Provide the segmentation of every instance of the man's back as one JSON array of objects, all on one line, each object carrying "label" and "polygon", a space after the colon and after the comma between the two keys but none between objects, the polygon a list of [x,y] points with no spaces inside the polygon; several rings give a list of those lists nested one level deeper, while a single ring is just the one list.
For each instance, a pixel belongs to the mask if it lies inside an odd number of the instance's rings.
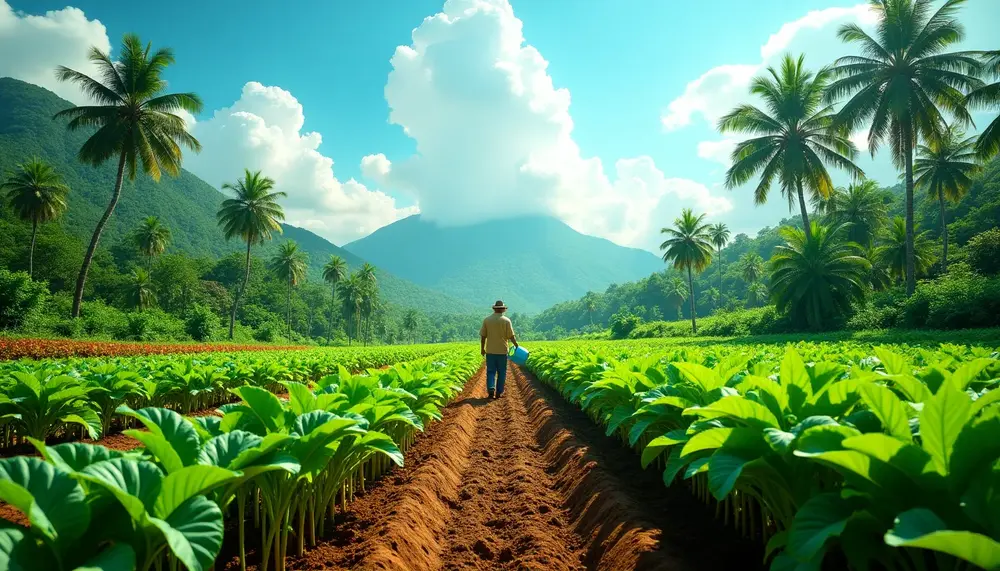
[{"label": "man's back", "polygon": [[494,313],[484,319],[479,336],[486,338],[486,353],[491,354],[506,355],[508,350],[507,341],[514,338],[514,333],[510,319],[505,316],[501,313]]}]

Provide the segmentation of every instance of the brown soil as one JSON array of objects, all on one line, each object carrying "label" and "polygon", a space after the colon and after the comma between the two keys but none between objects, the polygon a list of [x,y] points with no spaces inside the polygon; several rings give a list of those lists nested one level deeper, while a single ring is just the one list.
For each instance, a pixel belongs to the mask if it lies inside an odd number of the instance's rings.
[{"label": "brown soil", "polygon": [[[445,409],[444,419],[419,438],[407,457],[407,465],[385,477],[351,505],[331,538],[301,558],[289,558],[289,570],[345,569],[411,571],[447,569],[627,570],[668,570],[761,569],[762,548],[741,540],[714,520],[708,510],[681,487],[665,489],[657,471],[642,472],[634,453],[608,437],[589,418],[532,377],[511,366],[505,397],[495,401],[485,399],[485,375],[482,370],[453,404]],[[226,569],[237,569],[235,561],[227,559]]]}]

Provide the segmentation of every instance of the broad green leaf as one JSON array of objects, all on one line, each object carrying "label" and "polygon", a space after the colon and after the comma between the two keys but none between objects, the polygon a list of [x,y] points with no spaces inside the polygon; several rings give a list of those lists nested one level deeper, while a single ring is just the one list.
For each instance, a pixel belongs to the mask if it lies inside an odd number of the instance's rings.
[{"label": "broad green leaf", "polygon": [[241,476],[241,473],[215,466],[203,465],[186,466],[179,471],[168,474],[163,480],[152,510],[148,510],[155,516],[162,519],[166,518],[179,506],[195,496],[209,492],[213,489]]},{"label": "broad green leaf", "polygon": [[151,523],[162,531],[172,552],[189,571],[205,571],[211,568],[221,548],[224,528],[222,513],[217,505],[203,496],[195,496],[179,506],[166,519],[150,518]]},{"label": "broad green leaf", "polygon": [[133,410],[123,404],[118,408],[117,413],[139,420],[150,432],[163,438],[175,452],[182,466],[189,466],[196,462],[199,452],[201,441],[196,430],[183,416],[171,410],[160,408],[145,408],[138,410]]},{"label": "broad green leaf", "polygon": [[924,449],[930,454],[935,468],[939,474],[945,475],[949,473],[951,458],[955,442],[965,425],[972,417],[972,403],[967,395],[956,387],[953,382],[946,382],[939,389],[925,404],[920,414],[920,434]]},{"label": "broad green leaf", "polygon": [[28,519],[32,529],[54,544],[61,544],[80,537],[90,523],[91,512],[82,488],[69,474],[35,457],[19,456],[0,460],[0,499],[22,512]]},{"label": "broad green leaf", "polygon": [[862,398],[867,406],[880,420],[885,431],[895,437],[907,442],[912,442],[912,435],[909,424],[909,418],[903,404],[892,391],[884,387],[869,383],[862,386],[860,390]]},{"label": "broad green leaf", "polygon": [[872,482],[876,483],[871,473],[871,461],[870,457],[860,452],[849,450],[842,450],[808,454],[798,450],[793,453],[798,456],[808,457],[828,463],[833,465],[848,473]]},{"label": "broad green leaf", "polygon": [[696,415],[703,419],[726,418],[761,429],[768,428],[780,428],[780,424],[768,408],[741,396],[727,396],[703,407],[693,407],[685,410],[684,415]]},{"label": "broad green leaf", "polygon": [[726,380],[721,378],[717,372],[701,365],[694,363],[679,361],[670,364],[679,371],[681,377],[701,388],[705,392],[709,392],[725,385]]},{"label": "broad green leaf", "polygon": [[925,384],[910,374],[893,374],[881,378],[892,383],[904,394],[904,396],[912,402],[926,402],[933,394]]},{"label": "broad green leaf", "polygon": [[848,503],[835,493],[825,493],[813,496],[798,509],[789,531],[787,549],[792,556],[799,560],[809,560],[820,553],[829,539],[840,535],[853,512]]},{"label": "broad green leaf", "polygon": [[903,513],[896,518],[895,527],[885,534],[885,540],[888,545],[895,547],[921,548],[948,554],[988,570],[1000,568],[1000,543],[987,536],[969,531],[948,529],[946,524],[934,513],[924,508],[916,508]]},{"label": "broad green leaf", "polygon": [[709,460],[708,467],[708,481],[711,492],[718,501],[722,501],[733,489],[745,467],[755,462],[757,458],[731,452],[724,449],[713,454]]},{"label": "broad green leaf", "polygon": [[820,453],[844,449],[842,443],[844,439],[862,434],[854,428],[835,424],[831,425],[817,425],[802,432],[795,443],[796,447],[795,454],[799,456],[808,456]]},{"label": "broad green leaf", "polygon": [[77,442],[66,443],[49,446],[37,440],[29,438],[29,440],[46,460],[57,468],[69,473],[78,472],[90,464],[123,456],[120,452],[109,449],[103,446]]},{"label": "broad green leaf", "polygon": [[126,430],[122,433],[133,438],[143,444],[147,451],[157,459],[167,473],[171,473],[181,469],[185,466],[176,451],[165,438],[157,434],[151,432],[136,430]]},{"label": "broad green leaf", "polygon": [[387,456],[398,466],[404,466],[404,457],[402,453],[390,437],[382,433],[375,431],[368,431],[362,438],[359,445]]},{"label": "broad green leaf", "polygon": [[812,384],[801,356],[794,349],[788,348],[780,365],[779,376],[781,383],[786,389],[789,399],[789,406],[797,415],[799,410],[812,394]]},{"label": "broad green leaf", "polygon": [[912,374],[913,369],[907,362],[905,358],[883,347],[876,347],[873,350],[883,365],[887,374],[892,375],[903,375]]},{"label": "broad green leaf", "polygon": [[706,456],[707,457],[697,458],[690,461],[685,470],[684,479],[689,479],[700,473],[707,472],[708,468],[708,463],[710,458]]},{"label": "broad green leaf", "polygon": [[965,362],[953,372],[948,382],[954,385],[958,390],[963,391],[973,382],[977,379],[984,370],[997,361],[993,359],[980,358]]},{"label": "broad green leaf", "polygon": [[264,426],[268,432],[281,432],[285,427],[285,416],[281,401],[273,394],[265,389],[249,386],[243,386],[231,391],[242,399]]},{"label": "broad green leaf", "polygon": [[668,433],[653,439],[643,450],[641,456],[641,464],[644,469],[650,465],[662,452],[672,446],[686,442],[687,438],[677,434],[672,433]]},{"label": "broad green leaf", "polygon": [[975,416],[984,410],[988,406],[1000,404],[1000,387],[991,390],[977,399],[972,404],[972,415]]},{"label": "broad green leaf", "polygon": [[680,447],[674,447],[669,455],[663,474],[663,481],[665,485],[669,487],[676,478],[677,474],[687,465],[688,459],[681,458],[681,451]]},{"label": "broad green leaf", "polygon": [[881,462],[895,466],[911,476],[919,476],[931,459],[927,452],[914,444],[906,443],[887,435],[879,433],[869,433],[845,439],[841,444],[844,448],[861,452]]},{"label": "broad green leaf", "polygon": [[696,433],[685,443],[681,453],[682,456],[687,456],[691,454],[707,450],[714,450],[723,446],[727,439],[733,432],[735,428],[727,427],[721,427],[719,428],[712,428]]},{"label": "broad green leaf", "polygon": [[773,450],[780,454],[787,453],[796,437],[793,433],[773,428],[766,428],[763,433],[765,439]]},{"label": "broad green leaf", "polygon": [[163,474],[155,464],[147,461],[132,461],[122,458],[115,458],[109,460],[95,463],[83,469],[79,474],[84,480],[98,485],[111,492],[135,521],[143,521],[147,511],[151,511],[160,490]]},{"label": "broad green leaf", "polygon": [[121,543],[117,543],[103,550],[84,564],[74,569],[74,571],[131,571],[135,569],[136,565],[136,555],[132,547],[127,544]]},{"label": "broad green leaf", "polygon": [[0,569],[7,571],[36,571],[54,569],[58,568],[58,562],[53,559],[51,549],[39,545],[33,538],[30,530],[0,518]]},{"label": "broad green leaf", "polygon": [[631,406],[621,405],[617,405],[613,410],[607,423],[606,435],[610,436],[616,432],[621,425],[631,417],[634,411]]},{"label": "broad green leaf", "polygon": [[318,409],[316,396],[310,391],[306,385],[300,383],[287,381],[280,383],[288,389],[289,395],[289,408],[295,415],[301,415],[312,411]]},{"label": "broad green leaf", "polygon": [[973,477],[978,473],[991,470],[992,466],[1000,456],[1000,440],[997,436],[1000,432],[1000,415],[992,415],[987,417],[981,417],[970,423],[967,423],[955,441],[950,462],[950,481],[953,490],[959,493],[964,493]]}]

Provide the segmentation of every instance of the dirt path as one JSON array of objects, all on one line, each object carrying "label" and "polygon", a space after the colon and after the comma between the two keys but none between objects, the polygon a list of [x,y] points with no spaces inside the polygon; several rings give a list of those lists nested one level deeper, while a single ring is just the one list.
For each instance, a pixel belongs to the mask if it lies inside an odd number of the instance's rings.
[{"label": "dirt path", "polygon": [[444,419],[421,436],[408,455],[406,467],[391,473],[350,506],[349,514],[338,525],[334,537],[300,559],[290,559],[289,570],[340,569],[418,571],[449,569],[624,570],[628,569],[685,571],[692,570],[737,569],[752,571],[760,568],[762,549],[737,539],[683,488],[665,490],[656,471],[642,472],[633,453],[605,435],[590,419],[534,379],[511,367],[505,397],[494,401],[485,399],[485,374],[481,371],[454,403],[444,410]]}]

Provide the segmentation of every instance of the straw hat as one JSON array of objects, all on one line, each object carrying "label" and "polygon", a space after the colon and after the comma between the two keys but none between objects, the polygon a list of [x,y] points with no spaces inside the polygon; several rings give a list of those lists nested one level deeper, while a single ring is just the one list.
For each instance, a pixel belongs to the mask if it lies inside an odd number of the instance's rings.
[{"label": "straw hat", "polygon": [[493,308],[494,310],[499,309],[505,310],[508,308],[507,307],[502,300],[498,300],[494,303]]}]

